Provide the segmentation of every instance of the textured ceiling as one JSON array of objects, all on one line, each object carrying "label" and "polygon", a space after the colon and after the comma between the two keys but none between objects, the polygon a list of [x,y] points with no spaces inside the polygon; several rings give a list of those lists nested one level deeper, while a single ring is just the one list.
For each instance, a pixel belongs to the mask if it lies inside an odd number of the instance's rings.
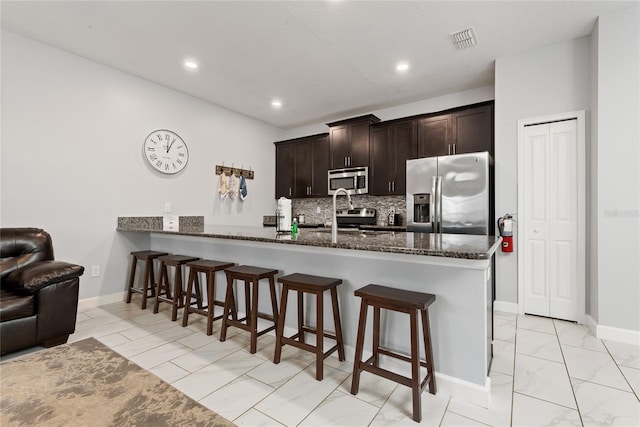
[{"label": "textured ceiling", "polygon": [[[589,34],[598,15],[633,5],[638,2],[598,1],[305,1],[159,1],[15,2],[3,0],[1,4],[2,27],[282,128],[289,128],[362,114],[381,108],[492,84],[494,80],[494,60],[502,56]],[[479,43],[473,48],[458,51],[449,38],[450,32],[474,26]],[[187,71],[181,63],[188,58],[196,59],[200,66],[197,71]],[[410,62],[410,69],[401,75],[394,70],[398,61]],[[273,98],[282,99],[283,106],[276,110],[269,105]]]}]

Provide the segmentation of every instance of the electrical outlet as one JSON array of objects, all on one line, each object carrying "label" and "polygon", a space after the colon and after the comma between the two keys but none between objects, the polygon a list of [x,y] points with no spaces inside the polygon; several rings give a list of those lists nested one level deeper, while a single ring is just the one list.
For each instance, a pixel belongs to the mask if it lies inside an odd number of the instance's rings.
[{"label": "electrical outlet", "polygon": [[318,206],[316,208],[316,213],[319,214],[321,213],[321,208],[322,207]]},{"label": "electrical outlet", "polygon": [[164,212],[167,213],[171,213],[171,203],[169,202],[165,202],[164,207]]},{"label": "electrical outlet", "polygon": [[91,277],[99,277],[100,275],[100,266],[98,265],[92,265],[91,268]]}]

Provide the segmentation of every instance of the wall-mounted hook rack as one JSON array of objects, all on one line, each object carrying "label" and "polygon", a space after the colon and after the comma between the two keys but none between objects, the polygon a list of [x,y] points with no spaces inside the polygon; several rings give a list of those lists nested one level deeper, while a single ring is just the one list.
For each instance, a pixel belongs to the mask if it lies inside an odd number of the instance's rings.
[{"label": "wall-mounted hook rack", "polygon": [[254,171],[240,168],[230,167],[222,165],[216,165],[216,175],[220,175],[223,173],[229,177],[232,173],[236,177],[240,177],[241,175],[245,177],[245,179],[254,179]]}]

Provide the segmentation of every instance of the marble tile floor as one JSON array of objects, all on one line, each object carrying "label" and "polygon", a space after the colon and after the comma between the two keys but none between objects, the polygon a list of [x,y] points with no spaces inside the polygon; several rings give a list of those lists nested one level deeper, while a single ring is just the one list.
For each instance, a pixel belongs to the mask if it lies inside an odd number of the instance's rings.
[{"label": "marble tile floor", "polygon": [[[71,336],[70,342],[93,337],[148,370],[207,407],[241,426],[413,426],[410,389],[366,373],[362,373],[360,391],[356,397],[350,394],[352,362],[340,362],[333,355],[326,360],[324,381],[315,381],[314,355],[289,346],[284,347],[280,365],[272,364],[274,337],[268,334],[259,339],[257,354],[249,354],[248,333],[230,327],[226,343],[218,342],[220,321],[214,323],[214,336],[207,336],[205,318],[197,315],[190,316],[190,325],[183,329],[180,316],[177,322],[170,322],[167,305],[156,316],[150,310],[141,310],[135,300],[132,304],[116,303],[79,312],[76,333]],[[640,346],[600,340],[594,337],[586,327],[573,323],[532,316],[520,316],[508,313],[495,313],[494,359],[491,367],[492,400],[489,410],[440,394],[423,393],[423,425],[428,426],[581,426],[640,426]],[[23,352],[2,357],[1,362],[20,356]]]}]

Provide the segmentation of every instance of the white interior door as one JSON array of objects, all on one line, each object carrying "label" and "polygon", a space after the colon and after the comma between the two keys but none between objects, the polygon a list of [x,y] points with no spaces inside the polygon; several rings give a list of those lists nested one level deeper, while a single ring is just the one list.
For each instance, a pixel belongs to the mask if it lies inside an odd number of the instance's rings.
[{"label": "white interior door", "polygon": [[578,305],[579,253],[578,248],[578,207],[580,201],[578,179],[578,152],[576,119],[557,122],[526,126],[524,130],[523,177],[523,211],[520,216],[523,243],[520,247],[523,252],[524,306],[525,313],[577,321]]}]

